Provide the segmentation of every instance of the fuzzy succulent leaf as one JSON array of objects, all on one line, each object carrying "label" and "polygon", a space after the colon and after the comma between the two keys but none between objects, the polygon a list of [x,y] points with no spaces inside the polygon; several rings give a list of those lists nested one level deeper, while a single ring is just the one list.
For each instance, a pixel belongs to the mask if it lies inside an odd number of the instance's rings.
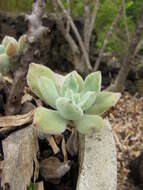
[{"label": "fuzzy succulent leaf", "polygon": [[13,43],[17,43],[16,39],[10,36],[5,36],[3,40],[2,41],[2,46],[3,44],[4,48],[7,48],[8,44],[12,42]]},{"label": "fuzzy succulent leaf", "polygon": [[26,47],[27,35],[25,34],[21,36],[18,41],[18,47],[19,53],[23,52],[24,48]]},{"label": "fuzzy succulent leaf", "polygon": [[81,118],[83,114],[83,112],[81,108],[77,105],[72,103],[72,101],[67,98],[63,97],[61,97],[57,99],[56,104],[57,110],[58,110],[60,115],[65,119],[70,120],[76,120]]},{"label": "fuzzy succulent leaf", "polygon": [[47,104],[53,107],[54,108],[56,108],[56,99],[59,98],[59,95],[56,87],[53,81],[50,79],[46,77],[39,77],[38,79],[38,83],[39,89],[42,95],[42,100]]},{"label": "fuzzy succulent leaf", "polygon": [[89,108],[86,112],[86,113],[91,114],[101,114],[105,112],[110,108],[114,106],[115,106],[119,99],[121,95],[120,93],[116,93],[105,91],[103,91],[99,93],[96,98],[95,104]]},{"label": "fuzzy succulent leaf", "polygon": [[75,93],[73,99],[74,97],[74,103],[77,104],[80,102],[80,93]]},{"label": "fuzzy succulent leaf", "polygon": [[1,54],[0,57],[0,73],[5,74],[7,74],[11,69],[11,64],[10,59],[8,55],[4,53],[5,54]]},{"label": "fuzzy succulent leaf", "polygon": [[80,102],[77,104],[83,109],[81,110],[85,110],[84,111],[88,109],[95,103],[96,97],[96,92],[90,91],[88,92],[87,92],[83,95],[82,96]]},{"label": "fuzzy succulent leaf", "polygon": [[67,90],[70,89],[75,93],[77,93],[79,90],[79,85],[75,76],[76,74],[75,73],[77,72],[74,71],[70,73],[65,77],[65,78],[61,88],[61,95],[64,96],[65,96]]},{"label": "fuzzy succulent leaf", "polygon": [[82,94],[89,91],[93,91],[97,93],[99,93],[101,90],[101,73],[102,72],[98,71],[90,74],[86,77],[82,92]]},{"label": "fuzzy succulent leaf", "polygon": [[74,70],[74,75],[79,86],[79,93],[82,89],[84,84],[84,82],[81,76],[75,71]]},{"label": "fuzzy succulent leaf", "polygon": [[103,127],[105,126],[105,121],[98,115],[88,115],[84,114],[82,118],[79,120],[75,120],[74,123],[78,131],[82,134],[87,134],[92,130],[90,129],[95,129],[97,131]]},{"label": "fuzzy succulent leaf", "polygon": [[67,121],[63,119],[57,111],[52,110],[42,107],[40,107],[36,109],[34,116],[34,123],[33,121],[34,126],[39,130],[37,131],[47,134],[52,134],[52,135],[56,134],[60,134],[65,131],[67,123]]},{"label": "fuzzy succulent leaf", "polygon": [[18,46],[17,42],[11,42],[7,45],[6,50],[6,54],[9,56],[13,56],[17,54],[18,54]]},{"label": "fuzzy succulent leaf", "polygon": [[29,67],[29,68],[27,76],[27,82],[29,86],[33,92],[34,93],[40,98],[42,99],[43,97],[39,88],[38,81],[39,77],[46,77],[50,79],[56,84],[56,81],[55,80],[53,71],[48,68],[44,66],[39,64],[31,63]]},{"label": "fuzzy succulent leaf", "polygon": [[3,45],[0,45],[0,55],[4,53],[5,53],[5,49]]}]

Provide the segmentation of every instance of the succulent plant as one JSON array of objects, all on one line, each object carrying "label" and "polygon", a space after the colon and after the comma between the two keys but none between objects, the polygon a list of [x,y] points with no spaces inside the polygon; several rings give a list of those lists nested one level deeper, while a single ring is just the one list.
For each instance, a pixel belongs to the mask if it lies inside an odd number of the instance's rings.
[{"label": "succulent plant", "polygon": [[49,68],[42,65],[31,63],[29,69],[27,79],[28,84],[31,89],[47,106],[51,106],[51,108],[39,107],[36,109],[34,117],[34,126],[36,126],[40,132],[48,134],[56,134],[61,133],[65,130],[68,123],[71,121],[80,133],[84,134],[89,132],[91,128],[99,129],[106,124],[104,119],[100,115],[106,111],[111,107],[115,105],[120,97],[120,93],[114,93],[105,91],[101,91],[101,75],[100,71],[89,74],[84,81],[80,75],[75,71],[70,73],[64,77],[56,74],[51,70]]},{"label": "succulent plant", "polygon": [[12,62],[12,56],[16,55],[20,53],[24,50],[26,43],[26,35],[22,35],[19,39],[18,41],[12,37],[8,36],[5,36],[3,40],[2,39],[2,44],[0,44],[0,73],[5,74],[6,74],[10,71],[13,71],[15,69],[15,65]]}]

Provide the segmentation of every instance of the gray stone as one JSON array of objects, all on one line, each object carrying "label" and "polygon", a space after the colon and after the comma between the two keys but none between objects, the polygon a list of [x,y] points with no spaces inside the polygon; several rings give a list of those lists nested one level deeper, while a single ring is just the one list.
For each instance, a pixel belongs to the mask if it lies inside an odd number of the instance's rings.
[{"label": "gray stone", "polygon": [[80,137],[81,143],[80,156],[79,154],[80,161],[80,165],[79,176],[76,190],[116,190],[117,188],[117,168],[116,151],[115,144],[112,132],[111,127],[108,121],[107,122],[107,126],[103,128],[95,135],[91,137],[91,136]]}]

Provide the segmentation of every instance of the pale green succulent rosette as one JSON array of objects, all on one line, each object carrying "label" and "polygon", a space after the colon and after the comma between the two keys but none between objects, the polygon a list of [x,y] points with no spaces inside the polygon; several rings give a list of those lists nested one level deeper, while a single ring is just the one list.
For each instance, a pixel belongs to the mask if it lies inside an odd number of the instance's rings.
[{"label": "pale green succulent rosette", "polygon": [[98,115],[88,115],[84,114],[82,118],[78,120],[75,120],[74,123],[78,131],[82,134],[88,134],[92,128],[95,129],[96,132],[100,130],[104,125],[105,127],[105,120],[104,120]]},{"label": "pale green succulent rosette", "polygon": [[3,45],[0,45],[0,55],[4,53],[5,53],[5,49]]},{"label": "pale green succulent rosette", "polygon": [[99,93],[96,98],[95,104],[91,106],[87,111],[86,109],[86,113],[94,115],[94,114],[98,114],[99,115],[107,111],[112,107],[114,107],[120,98],[121,94],[120,93],[116,93],[105,91],[103,91]]},{"label": "pale green succulent rosette", "polygon": [[[43,77],[50,81],[51,86],[49,86],[47,83],[47,87],[46,89],[50,88],[51,87],[52,88],[55,84],[56,86],[56,81],[54,77],[54,74],[52,70],[42,65],[37,64],[33,63],[31,64],[30,64],[27,76],[27,82],[32,91],[42,100],[45,101],[46,97],[45,98],[44,93],[45,95],[44,88],[39,86],[43,85],[41,84],[42,82],[44,87],[45,85],[43,84],[45,84],[44,80],[41,78]],[[52,93],[51,89],[49,89],[50,92],[48,93]],[[55,97],[55,95],[53,92],[53,96]],[[47,100],[45,103],[49,103]],[[42,90],[43,88],[43,92]]]},{"label": "pale green succulent rosette", "polygon": [[2,44],[5,49],[7,48],[10,43],[14,43],[17,44],[17,40],[14,38],[10,36],[5,36],[3,40],[2,39]]},{"label": "pale green succulent rosette", "polygon": [[101,91],[101,77],[102,79],[101,75],[101,72],[99,71],[92,73],[87,76],[84,83],[83,88],[81,92],[84,94],[85,92],[92,91],[98,93]]},{"label": "pale green succulent rosette", "polygon": [[9,57],[6,53],[2,53],[4,54],[0,54],[0,73],[5,74],[6,74],[10,71],[11,67],[10,63],[11,64]]},{"label": "pale green succulent rosette", "polygon": [[[58,87],[57,83],[60,81],[56,81],[54,72],[48,68],[44,66],[32,63],[29,68],[27,79],[29,85],[32,91],[42,100],[47,104],[54,108],[55,111],[45,108],[37,108],[34,117],[34,123],[38,128],[40,132],[43,131],[48,134],[55,134],[63,132],[66,128],[66,126],[69,122],[73,122],[78,131],[83,134],[89,133],[92,128],[96,131],[102,127],[106,126],[105,120],[99,115],[106,111],[111,107],[115,105],[120,97],[120,93],[114,93],[105,91],[101,92],[101,75],[100,71],[89,74],[84,81],[78,73],[74,71],[65,76],[61,86]],[[63,128],[61,127],[63,123]]]},{"label": "pale green succulent rosette", "polygon": [[77,105],[72,103],[72,100],[69,99],[64,97],[61,97],[57,99],[56,104],[57,110],[58,110],[60,115],[65,119],[70,120],[75,120],[79,119],[83,116],[83,112],[81,108],[79,108],[81,107]]},{"label": "pale green succulent rosette", "polygon": [[[48,134],[59,134],[65,131],[67,123],[67,121],[62,118],[58,112],[58,111],[51,110],[43,107],[38,107],[40,108],[36,108],[38,109],[36,110],[33,124],[37,127],[40,132]],[[48,122],[48,128],[47,125],[47,120]]]},{"label": "pale green succulent rosette", "polygon": [[90,92],[87,92],[81,96],[81,98],[78,104],[82,109],[84,111],[91,107],[95,102],[96,98],[96,92],[88,91]]},{"label": "pale green succulent rosette", "polygon": [[5,36],[3,40],[2,39],[2,44],[0,44],[0,73],[5,74],[9,73],[10,71],[14,71],[16,67],[12,61],[12,57],[16,55],[17,55],[23,51],[26,45],[26,40],[25,42],[26,36],[27,35],[23,35],[23,37],[22,35],[17,43],[17,40],[14,38],[9,36]]},{"label": "pale green succulent rosette", "polygon": [[39,89],[43,98],[42,98],[44,102],[54,108],[56,108],[56,99],[59,98],[58,90],[57,90],[56,86],[51,79],[50,79],[46,77],[40,77],[37,82],[38,82]]},{"label": "pale green succulent rosette", "polygon": [[70,73],[65,77],[65,78],[60,91],[61,95],[61,96],[65,96],[67,90],[71,89],[73,92],[73,93],[77,93],[81,91],[83,87],[84,83],[83,80],[79,74],[75,71],[74,71]]},{"label": "pale green succulent rosette", "polygon": [[18,41],[18,52],[21,53],[23,52],[26,46],[27,39],[27,35],[25,34],[21,36]]}]

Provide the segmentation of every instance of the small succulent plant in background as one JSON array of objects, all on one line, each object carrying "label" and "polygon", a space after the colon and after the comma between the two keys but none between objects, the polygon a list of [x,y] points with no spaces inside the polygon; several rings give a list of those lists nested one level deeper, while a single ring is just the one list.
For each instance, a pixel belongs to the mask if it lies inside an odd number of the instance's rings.
[{"label": "small succulent plant in background", "polygon": [[15,65],[12,62],[12,57],[21,53],[22,53],[25,47],[26,43],[26,37],[27,39],[26,35],[22,35],[19,39],[18,41],[14,38],[9,36],[5,36],[0,45],[0,73],[4,74],[8,74],[7,73],[14,70],[15,69]]},{"label": "small succulent plant in background", "polygon": [[47,67],[37,64],[31,63],[29,69],[27,79],[28,84],[32,91],[47,105],[51,106],[54,109],[47,108],[42,106],[37,108],[35,112],[34,119],[34,124],[38,129],[41,132],[48,134],[58,134],[64,132],[68,123],[71,121],[80,133],[85,134],[89,132],[91,128],[99,129],[105,125],[105,121],[100,115],[116,104],[120,97],[120,93],[114,93],[105,91],[101,91],[101,72],[95,72],[88,75],[84,82],[80,75],[75,71],[68,74],[64,77],[55,73]]}]

